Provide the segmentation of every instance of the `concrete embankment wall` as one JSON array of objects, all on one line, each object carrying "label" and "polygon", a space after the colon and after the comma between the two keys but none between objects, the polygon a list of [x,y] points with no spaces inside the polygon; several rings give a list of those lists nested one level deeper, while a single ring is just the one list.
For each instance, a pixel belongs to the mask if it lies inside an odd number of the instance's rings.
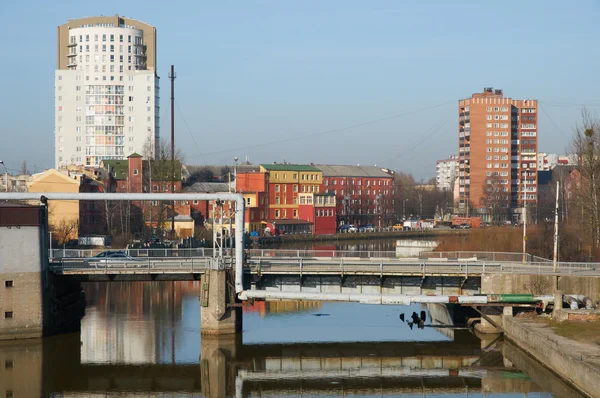
[{"label": "concrete embankment wall", "polygon": [[552,295],[557,289],[567,294],[575,294],[588,296],[595,302],[600,300],[600,277],[592,276],[581,277],[577,276],[536,275],[514,274],[489,274],[481,277],[481,293],[508,294],[516,294],[527,293],[539,295]]},{"label": "concrete embankment wall", "polygon": [[505,337],[530,354],[539,361],[590,397],[598,397],[600,390],[600,364],[594,364],[592,359],[583,357],[580,350],[576,349],[579,343],[557,335],[548,327],[537,327],[530,321],[509,317],[504,317],[503,327]]}]

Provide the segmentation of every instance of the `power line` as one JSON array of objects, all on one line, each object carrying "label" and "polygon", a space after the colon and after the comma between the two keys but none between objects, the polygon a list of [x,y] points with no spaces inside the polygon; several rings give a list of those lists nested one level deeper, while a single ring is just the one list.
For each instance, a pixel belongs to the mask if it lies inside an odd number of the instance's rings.
[{"label": "power line", "polygon": [[562,133],[564,137],[568,139],[567,135],[565,133],[554,121],[549,115],[544,108],[545,107],[541,107],[542,111],[554,126],[557,129]]},{"label": "power line", "polygon": [[402,152],[395,156],[385,160],[381,163],[383,164],[387,163],[400,157],[404,155],[408,152],[413,152],[414,156],[414,150],[422,144],[428,139],[432,137],[443,128],[448,121],[447,117],[442,124],[437,127],[436,126],[444,118],[442,115],[442,118],[438,119],[421,140],[416,143],[409,149]]},{"label": "power line", "polygon": [[175,101],[175,104],[180,113],[186,127],[194,143],[198,150],[204,164],[206,164],[206,161],[203,154],[202,153],[199,146],[196,141],[187,122],[179,105],[177,101]]},{"label": "power line", "polygon": [[[367,125],[389,120],[396,118],[413,114],[440,107],[455,101],[448,101],[443,103],[415,110],[401,113],[373,120],[339,128],[312,133],[301,136],[292,137],[285,139],[239,147],[226,149],[207,153],[204,155],[211,155],[229,152],[239,151],[247,149],[284,143],[300,140],[307,138],[340,132]],[[201,155],[192,155],[190,157],[203,156]]]}]

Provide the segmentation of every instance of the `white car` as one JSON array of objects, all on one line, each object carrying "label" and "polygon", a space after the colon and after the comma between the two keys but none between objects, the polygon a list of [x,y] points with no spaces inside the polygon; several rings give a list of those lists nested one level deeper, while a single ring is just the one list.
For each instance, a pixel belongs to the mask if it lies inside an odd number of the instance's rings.
[{"label": "white car", "polygon": [[351,224],[348,227],[347,232],[350,233],[357,233],[358,231],[358,229],[355,225]]},{"label": "white car", "polygon": [[142,260],[129,256],[126,252],[122,251],[105,251],[100,253],[95,256],[87,258],[83,260],[90,264],[97,265],[106,265],[110,267],[110,263],[121,263],[138,262],[142,261]]}]

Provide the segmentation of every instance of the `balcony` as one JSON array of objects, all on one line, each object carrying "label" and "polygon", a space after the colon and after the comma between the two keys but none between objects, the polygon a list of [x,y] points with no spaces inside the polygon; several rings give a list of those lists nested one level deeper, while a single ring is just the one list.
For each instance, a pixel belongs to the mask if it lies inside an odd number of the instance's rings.
[{"label": "balcony", "polygon": [[67,55],[67,57],[73,57],[77,56],[77,53],[75,52],[69,52]]},{"label": "balcony", "polygon": [[76,59],[74,58],[70,58],[67,63],[67,67],[76,67],[77,65]]},{"label": "balcony", "polygon": [[77,46],[77,42],[75,41],[70,41],[67,45],[67,47],[73,47]]}]

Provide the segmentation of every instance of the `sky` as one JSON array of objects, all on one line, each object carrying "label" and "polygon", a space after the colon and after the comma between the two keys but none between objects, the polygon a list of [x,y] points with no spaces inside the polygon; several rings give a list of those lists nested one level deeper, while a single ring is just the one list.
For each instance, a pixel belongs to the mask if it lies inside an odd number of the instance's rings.
[{"label": "sky", "polygon": [[112,1],[33,0],[0,2],[1,89],[0,104],[0,159],[15,173],[25,159],[33,171],[53,167],[54,73],[57,61],[56,27],[71,18],[119,14],[146,22],[158,28],[158,69],[161,91],[161,137],[170,138],[169,67],[175,64],[175,146],[181,149],[187,164],[232,164],[234,157],[257,164],[278,162],[376,165],[414,174],[417,179],[427,179],[435,175],[435,162],[457,152],[457,101],[490,86],[503,89],[506,97],[540,100],[539,152],[566,153],[583,106],[600,112],[599,73],[600,2],[596,0],[561,1],[545,0],[489,2],[475,1],[417,1],[303,0],[208,1],[178,0]]}]

